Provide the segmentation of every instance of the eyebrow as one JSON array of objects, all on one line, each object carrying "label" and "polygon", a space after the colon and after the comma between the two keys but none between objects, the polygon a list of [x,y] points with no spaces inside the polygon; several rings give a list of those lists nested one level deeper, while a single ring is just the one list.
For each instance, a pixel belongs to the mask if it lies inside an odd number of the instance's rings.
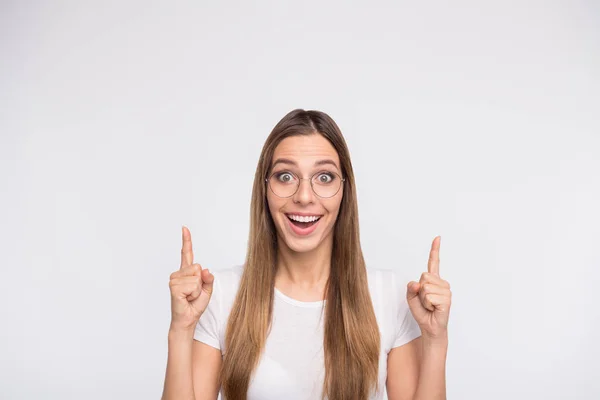
[{"label": "eyebrow", "polygon": [[[270,168],[274,168],[278,163],[292,165],[297,167],[298,165],[296,162],[290,159],[282,158],[278,158],[280,159],[275,160]],[[314,166],[317,166],[329,164],[335,166],[339,171],[339,168],[335,162],[333,160],[329,159],[325,159],[323,160],[319,160],[314,163]]]}]

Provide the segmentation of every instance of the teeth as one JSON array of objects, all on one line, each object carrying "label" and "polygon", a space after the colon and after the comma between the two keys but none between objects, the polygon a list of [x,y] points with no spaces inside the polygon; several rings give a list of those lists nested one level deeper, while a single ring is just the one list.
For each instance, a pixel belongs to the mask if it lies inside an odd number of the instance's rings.
[{"label": "teeth", "polygon": [[296,221],[301,222],[312,222],[317,220],[321,217],[317,216],[302,216],[292,215],[288,215],[289,218]]}]

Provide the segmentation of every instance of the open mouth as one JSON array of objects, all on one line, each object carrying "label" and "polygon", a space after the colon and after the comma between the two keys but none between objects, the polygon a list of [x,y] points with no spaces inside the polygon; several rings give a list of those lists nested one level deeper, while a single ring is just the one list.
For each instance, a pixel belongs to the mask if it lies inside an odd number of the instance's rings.
[{"label": "open mouth", "polygon": [[314,225],[319,221],[322,216],[312,216],[308,217],[304,216],[297,216],[290,214],[286,214],[287,217],[293,225],[301,229],[306,229]]}]

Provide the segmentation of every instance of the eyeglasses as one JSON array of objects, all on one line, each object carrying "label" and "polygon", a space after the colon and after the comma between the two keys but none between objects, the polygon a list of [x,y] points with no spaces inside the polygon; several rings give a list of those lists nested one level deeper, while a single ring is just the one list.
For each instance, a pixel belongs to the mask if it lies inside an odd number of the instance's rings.
[{"label": "eyeglasses", "polygon": [[[345,179],[335,172],[323,171],[316,173],[310,178],[311,188],[316,195],[322,198],[327,198],[335,196],[339,191]],[[285,198],[293,196],[297,192],[301,180],[309,178],[298,178],[294,173],[287,171],[280,171],[272,174],[269,178],[265,179],[272,192],[279,197]]]}]

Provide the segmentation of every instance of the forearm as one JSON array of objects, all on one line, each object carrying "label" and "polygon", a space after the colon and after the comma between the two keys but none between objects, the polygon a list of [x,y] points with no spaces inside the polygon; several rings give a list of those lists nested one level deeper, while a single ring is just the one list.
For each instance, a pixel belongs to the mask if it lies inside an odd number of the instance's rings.
[{"label": "forearm", "polygon": [[193,387],[192,360],[193,330],[187,331],[177,331],[169,330],[168,339],[168,356],[165,381],[162,400],[194,400],[195,398]]},{"label": "forearm", "polygon": [[447,334],[445,337],[434,340],[424,336],[422,342],[422,353],[418,385],[414,400],[446,400],[446,392],[445,371],[448,343]]}]

